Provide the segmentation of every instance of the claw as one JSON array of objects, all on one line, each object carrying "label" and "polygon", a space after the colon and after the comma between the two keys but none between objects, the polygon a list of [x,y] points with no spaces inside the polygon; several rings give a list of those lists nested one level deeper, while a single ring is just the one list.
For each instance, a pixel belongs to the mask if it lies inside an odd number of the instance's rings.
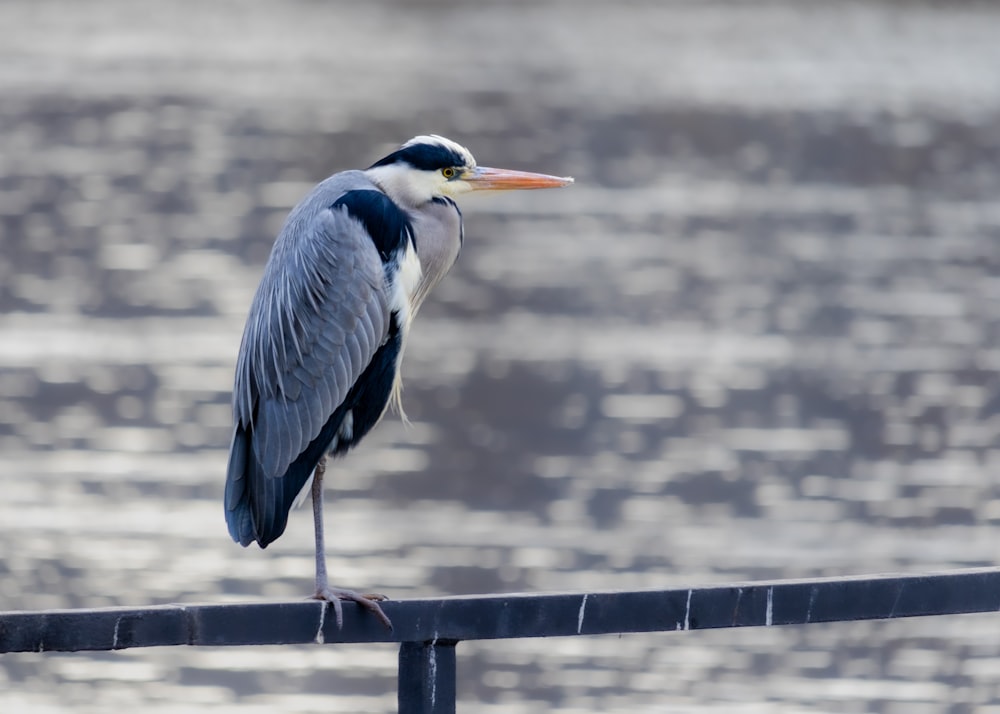
[{"label": "claw", "polygon": [[345,600],[356,603],[376,616],[389,631],[393,630],[391,622],[377,602],[389,600],[387,596],[377,593],[359,593],[352,590],[327,586],[319,589],[311,598],[318,600],[327,601],[333,606],[338,627],[342,629],[343,625],[343,614],[341,602]]}]

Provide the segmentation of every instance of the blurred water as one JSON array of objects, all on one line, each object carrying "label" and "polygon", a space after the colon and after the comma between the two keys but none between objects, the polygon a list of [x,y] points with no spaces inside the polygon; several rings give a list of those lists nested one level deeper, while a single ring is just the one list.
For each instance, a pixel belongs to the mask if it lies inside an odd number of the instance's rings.
[{"label": "blurred water", "polygon": [[[1000,173],[1000,11],[988,5],[625,3],[165,3],[6,1],[0,17],[0,610],[302,597],[312,582],[309,513],[294,514],[286,536],[265,551],[240,549],[226,537],[221,508],[232,369],[244,316],[275,232],[288,209],[312,184],[335,170],[366,165],[415,133],[440,132],[469,145],[481,163],[577,176],[572,190],[466,199],[466,243],[458,265],[421,311],[407,350],[405,404],[412,428],[391,417],[333,471],[327,517],[335,581],[403,597],[466,593],[663,587],[740,579],[926,570],[996,564],[1000,507]],[[459,645],[462,711],[986,712],[1000,710],[1000,622],[991,615],[882,623]],[[395,648],[372,646],[19,655],[0,659],[0,710],[19,711],[395,711]]]}]

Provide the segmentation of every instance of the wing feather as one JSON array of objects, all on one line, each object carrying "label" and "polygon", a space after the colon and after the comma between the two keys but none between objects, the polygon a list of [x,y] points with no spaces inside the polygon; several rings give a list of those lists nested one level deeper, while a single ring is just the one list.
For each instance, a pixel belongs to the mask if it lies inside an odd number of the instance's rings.
[{"label": "wing feather", "polygon": [[387,336],[390,318],[390,298],[383,263],[370,237],[345,208],[322,208],[305,220],[294,213],[276,243],[254,300],[241,347],[233,399],[235,422],[226,490],[227,518],[233,538],[243,544],[256,540],[263,547],[283,533],[289,508],[316,465],[301,463],[303,454],[315,452],[315,442],[333,418],[343,419],[345,398]]}]

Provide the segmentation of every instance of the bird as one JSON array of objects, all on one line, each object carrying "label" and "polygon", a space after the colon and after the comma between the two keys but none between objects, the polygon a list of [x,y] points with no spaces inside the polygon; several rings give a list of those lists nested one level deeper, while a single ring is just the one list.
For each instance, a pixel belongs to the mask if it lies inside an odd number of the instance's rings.
[{"label": "bird", "polygon": [[340,171],[319,183],[291,210],[275,240],[250,307],[238,353],[232,400],[233,424],[224,495],[226,521],[231,538],[244,547],[256,542],[262,549],[284,533],[291,509],[311,495],[315,538],[315,598],[332,604],[339,628],[343,626],[342,600],[356,602],[391,630],[392,624],[378,603],[387,597],[331,585],[327,574],[323,519],[323,485],[327,457],[347,454],[382,418],[390,403],[399,406],[401,384],[400,363],[413,318],[430,291],[454,265],[464,240],[463,218],[454,197],[470,192],[563,187],[573,183],[573,178],[479,166],[469,149],[440,135],[415,136],[365,170]]}]

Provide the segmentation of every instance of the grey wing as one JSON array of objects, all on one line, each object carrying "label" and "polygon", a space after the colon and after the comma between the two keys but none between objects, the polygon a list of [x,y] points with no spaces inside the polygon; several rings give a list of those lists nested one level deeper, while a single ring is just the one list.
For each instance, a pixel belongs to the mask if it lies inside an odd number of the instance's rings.
[{"label": "grey wing", "polygon": [[343,402],[387,335],[390,312],[384,269],[374,244],[358,222],[340,209],[324,209],[307,221],[291,221],[279,236],[253,302],[240,349],[233,399],[235,423],[226,483],[226,517],[232,537],[244,546],[255,540],[263,547],[278,537],[285,529],[289,508],[333,438],[343,414]]}]

